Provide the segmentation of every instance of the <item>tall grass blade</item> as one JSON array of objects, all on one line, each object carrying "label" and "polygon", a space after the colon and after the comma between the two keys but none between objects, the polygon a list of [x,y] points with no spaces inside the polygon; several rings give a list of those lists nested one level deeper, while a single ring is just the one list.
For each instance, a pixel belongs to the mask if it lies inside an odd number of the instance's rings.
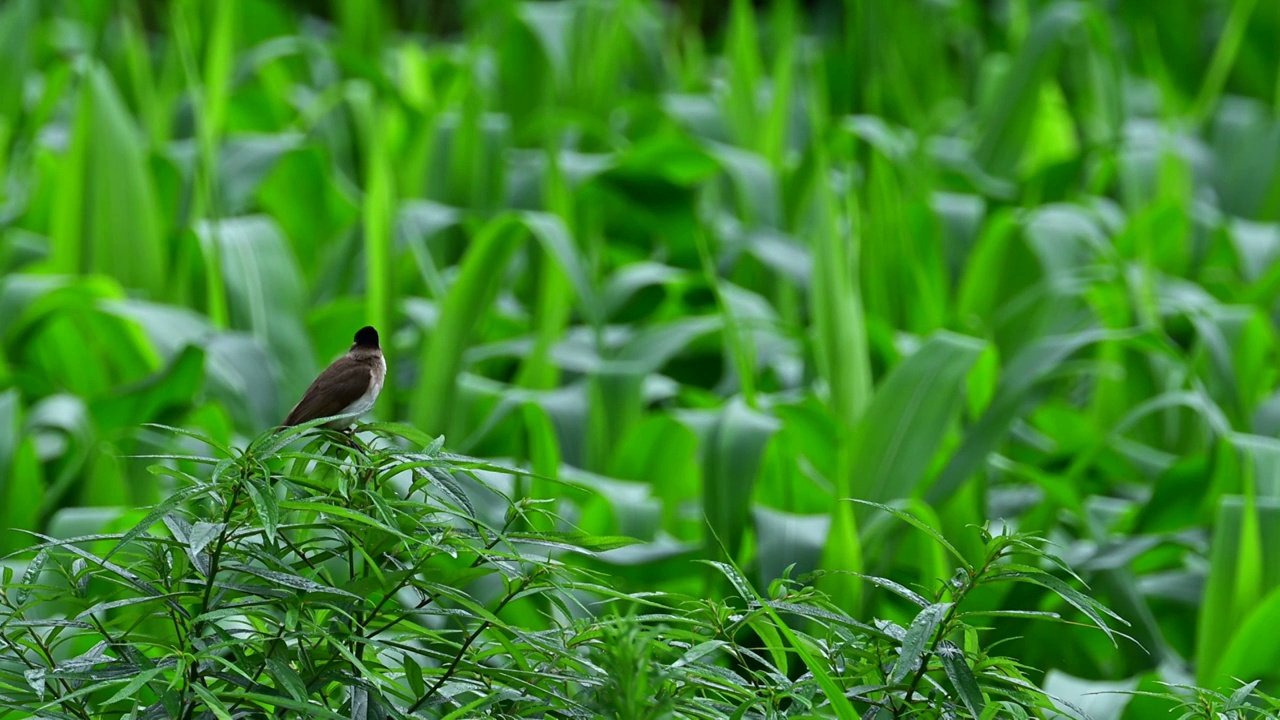
[{"label": "tall grass blade", "polygon": [[933,336],[884,379],[853,435],[853,472],[849,497],[881,503],[912,496],[922,484],[927,470],[941,446],[947,430],[962,406],[965,378],[987,346],[982,340],[942,331]]},{"label": "tall grass blade", "polygon": [[451,435],[450,419],[454,416],[457,395],[457,380],[462,369],[462,355],[469,346],[480,319],[497,296],[501,278],[512,256],[525,243],[527,231],[517,218],[509,214],[499,216],[485,224],[474,237],[460,265],[460,271],[442,302],[438,321],[419,358],[420,376],[411,396],[409,414],[418,429],[433,435]]},{"label": "tall grass blade", "polygon": [[[10,133],[17,127],[22,116],[25,84],[33,58],[33,30],[37,27],[39,0],[14,0],[0,7],[0,47],[4,48],[5,61],[0,64],[0,122]],[[8,154],[8,147],[0,144],[0,153]]]},{"label": "tall grass blade", "polygon": [[143,138],[105,68],[89,60],[80,79],[71,144],[60,173],[51,230],[53,263],[59,271],[70,273],[99,273],[116,278],[126,287],[143,291],[153,300],[167,300],[169,251],[164,239],[161,217]]},{"label": "tall grass blade", "polygon": [[1207,117],[1220,98],[1232,67],[1241,50],[1250,19],[1258,3],[1257,0],[1234,0],[1229,3],[1230,9],[1226,23],[1219,38],[1210,63],[1192,109],[1192,115],[1203,122]]},{"label": "tall grass blade", "polygon": [[1239,643],[1238,634],[1247,627],[1246,621],[1275,593],[1280,574],[1280,556],[1274,550],[1280,541],[1276,535],[1280,513],[1280,502],[1275,497],[1223,496],[1218,506],[1210,557],[1210,572],[1206,582],[1204,600],[1200,608],[1197,631],[1197,682],[1208,685],[1218,682],[1224,669],[1223,663],[1229,647]]},{"label": "tall grass blade", "polygon": [[1013,170],[1024,150],[1040,97],[1041,82],[1056,66],[1065,39],[1084,21],[1087,10],[1080,2],[1054,2],[1044,6],[1034,20],[1030,31],[998,93],[987,105],[983,118],[980,141],[975,150],[976,159],[987,171],[997,175],[1007,175]]}]

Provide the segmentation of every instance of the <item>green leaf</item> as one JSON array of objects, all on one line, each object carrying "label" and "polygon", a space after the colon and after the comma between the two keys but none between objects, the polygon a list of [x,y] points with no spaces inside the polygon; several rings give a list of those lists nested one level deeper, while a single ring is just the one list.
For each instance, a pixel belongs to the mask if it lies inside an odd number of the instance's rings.
[{"label": "green leaf", "polygon": [[48,502],[46,482],[36,439],[28,436],[11,446],[11,457],[5,465],[0,465],[5,474],[0,480],[0,522],[11,531],[0,536],[0,553],[16,550],[24,544],[24,539],[12,529],[34,530],[39,527],[41,507]]},{"label": "green leaf", "polygon": [[945,640],[939,644],[936,653],[946,674],[965,706],[974,717],[982,717],[986,709],[986,700],[976,677],[963,651],[953,643]]},{"label": "green leaf", "polygon": [[890,373],[877,389],[854,434],[852,476],[846,489],[842,489],[846,496],[881,502],[907,497],[925,480],[925,475],[940,447],[949,426],[962,404],[964,379],[986,347],[983,341],[943,331],[931,335],[920,348]]},{"label": "green leaf", "polygon": [[402,664],[409,686],[410,691],[414,697],[420,697],[425,694],[425,684],[423,678],[421,667],[416,660],[406,654],[403,658]]},{"label": "green leaf", "polygon": [[652,488],[653,495],[662,501],[663,528],[679,537],[690,538],[689,530],[697,534],[700,525],[681,513],[681,508],[690,502],[700,502],[702,495],[702,475],[697,456],[698,439],[692,430],[669,416],[661,415],[646,418],[638,422],[614,450],[608,473],[610,477],[649,483]]},{"label": "green leaf", "polygon": [[223,566],[226,570],[243,572],[267,580],[276,585],[306,592],[338,595],[358,600],[364,600],[361,596],[316,582],[301,576],[267,569],[236,562],[228,562]]},{"label": "green leaf", "polygon": [[[317,371],[304,323],[307,300],[298,263],[280,229],[273,220],[265,216],[255,215],[200,223],[196,230],[208,256],[221,259],[232,328],[250,333],[267,347],[283,373],[283,385],[268,398],[279,403],[280,395],[299,398]],[[270,372],[268,367],[257,369],[259,373]]]},{"label": "green leaf", "polygon": [[204,703],[207,709],[219,720],[233,720],[232,714],[226,704],[211,691],[206,688],[203,684],[195,683],[191,687]]},{"label": "green leaf", "polygon": [[847,498],[848,501],[882,510],[903,520],[926,533],[940,545],[946,549],[965,567],[970,566],[965,558],[940,532],[912,515],[896,508],[882,504],[854,498]]},{"label": "green leaf", "polygon": [[110,396],[91,403],[90,408],[101,429],[108,430],[135,425],[143,421],[161,417],[190,407],[203,388],[204,378],[205,353],[201,348],[188,346],[160,372],[140,382],[117,389]]},{"label": "green leaf", "polygon": [[6,48],[6,61],[0,68],[0,123],[11,122],[17,118],[24,103],[24,89],[33,56],[33,48],[36,44],[32,30],[37,26],[40,4],[37,0],[16,0],[0,7],[0,47]]},{"label": "green leaf", "polygon": [[711,530],[706,542],[708,557],[719,557],[721,548],[731,557],[737,557],[747,525],[753,489],[767,444],[780,425],[776,419],[750,408],[739,398],[734,397],[718,414],[706,439],[703,454],[703,471],[704,483],[703,510]]},{"label": "green leaf", "polygon": [[[167,299],[170,286],[167,272],[169,255],[154,185],[149,171],[143,139],[107,70],[95,60],[87,62],[75,108],[71,146],[61,167],[57,207],[51,227],[53,261],[58,270],[67,274],[100,273],[117,279],[123,286],[145,291],[153,300]],[[128,251],[123,251],[120,238],[128,238]]]},{"label": "green leaf", "polygon": [[266,659],[266,664],[270,675],[276,682],[277,687],[283,688],[291,697],[300,702],[305,702],[309,695],[304,681],[287,661],[274,657]]},{"label": "green leaf", "polygon": [[713,560],[698,559],[697,562],[703,563],[719,571],[730,583],[739,597],[749,600],[756,596],[749,582],[732,564]]},{"label": "green leaf", "polygon": [[719,170],[719,166],[709,154],[683,137],[668,133],[646,138],[621,157],[613,169],[604,174],[608,177],[618,179],[659,179],[676,186],[686,187],[695,185],[709,178]]},{"label": "green leaf", "polygon": [[113,705],[128,698],[134,697],[138,691],[162,673],[166,672],[166,669],[157,667],[143,670],[139,673],[126,684],[116,693],[106,700],[103,704],[107,706]]},{"label": "green leaf", "polygon": [[[335,239],[357,221],[359,209],[354,196],[354,189],[332,167],[332,148],[320,146],[304,146],[280,158],[259,187],[257,197],[262,209],[270,214],[283,230],[297,257],[329,258],[329,263],[307,263],[302,269],[312,281],[320,280],[326,267],[346,268],[338,264]],[[299,197],[306,197],[308,202],[298,202]]]},{"label": "green leaf", "polygon": [[926,494],[926,502],[937,507],[954,494],[972,474],[978,471],[989,455],[1010,431],[1016,418],[1035,397],[1036,388],[1072,355],[1087,346],[1110,339],[1117,339],[1126,335],[1099,329],[1089,329],[1082,332],[1044,337],[1031,342],[1011,360],[1003,372],[995,397],[977,423],[967,431],[961,444]]},{"label": "green leaf", "polygon": [[1030,571],[1006,570],[998,567],[990,574],[991,580],[1018,580],[1042,586],[1052,591],[1088,617],[1107,637],[1117,648],[1116,635],[1120,635],[1107,624],[1103,616],[1108,617],[1127,626],[1128,622],[1094,599],[1084,595],[1061,580],[1045,573]]},{"label": "green leaf", "polygon": [[784,575],[788,567],[794,566],[796,574],[810,572],[820,567],[821,556],[830,529],[831,521],[829,514],[801,515],[773,510],[757,502],[751,509],[754,530],[757,538],[756,549],[758,556],[758,580],[763,588],[771,581]]},{"label": "green leaf", "polygon": [[814,200],[817,210],[817,225],[813,240],[813,278],[809,293],[809,304],[814,326],[814,355],[817,372],[828,384],[829,402],[840,428],[841,438],[855,427],[872,401],[872,372],[868,345],[867,328],[860,278],[860,239],[858,231],[858,210],[852,199],[842,204],[827,180],[829,173],[824,156],[819,154],[815,163]]},{"label": "green leaf", "polygon": [[637,544],[639,540],[623,536],[602,536],[576,532],[557,532],[546,531],[537,533],[510,533],[505,536],[509,541],[542,546],[555,547],[590,554],[608,551]]},{"label": "green leaf", "polygon": [[889,678],[890,683],[899,684],[911,673],[917,670],[921,662],[927,662],[924,655],[931,648],[934,636],[954,604],[951,603],[936,603],[923,608],[916,616],[908,628],[901,650]]},{"label": "green leaf", "polygon": [[179,598],[189,593],[176,592],[158,596],[133,597],[95,604],[78,613],[73,619],[77,620],[109,611],[117,608],[126,607],[170,599]]},{"label": "green leaf", "polygon": [[560,218],[549,213],[521,213],[521,219],[532,235],[542,246],[547,255],[555,261],[571,282],[577,295],[578,305],[584,317],[594,326],[603,322],[603,307],[597,291],[584,264],[581,250],[576,246],[568,228]]},{"label": "green leaf", "polygon": [[457,378],[462,369],[462,355],[469,346],[477,324],[497,295],[500,283],[494,281],[495,275],[505,272],[508,261],[524,242],[523,234],[527,232],[514,216],[504,215],[489,222],[473,239],[461,264],[458,275],[442,302],[439,320],[419,359],[420,377],[411,397],[410,416],[419,429],[435,436],[449,431],[447,419],[454,415],[457,392]]},{"label": "green leaf", "polygon": [[[16,604],[21,605],[25,603],[30,593],[30,589],[34,586],[51,555],[50,551],[45,549],[36,552],[35,556],[28,562],[21,578],[20,587],[16,589],[14,596]],[[10,569],[6,565],[6,570]]]},{"label": "green leaf", "polygon": [[219,451],[217,452],[225,458],[232,457],[236,455],[228,445],[222,444],[207,435],[199,433],[189,429],[176,427],[157,423],[145,423],[144,427],[151,427],[186,436],[208,445]]},{"label": "green leaf", "polygon": [[[476,511],[467,494],[448,470],[437,467],[415,467],[414,472],[423,483],[428,483],[439,489],[455,507],[462,511],[469,517],[476,517]],[[419,486],[419,482],[415,482],[415,487]]]},{"label": "green leaf", "polygon": [[124,534],[118,544],[110,550],[103,559],[108,560],[119,550],[123,548],[145,532],[184,502],[212,492],[216,489],[214,485],[198,485],[182,489],[170,495],[157,505],[137,524]]},{"label": "green leaf", "polygon": [[276,134],[229,136],[219,152],[217,173],[221,192],[222,209],[225,214],[233,216],[249,211],[261,187],[263,180],[273,172],[280,160],[302,147],[304,139],[300,133],[288,132]]},{"label": "green leaf", "polygon": [[1280,566],[1280,553],[1274,552],[1280,501],[1274,498],[1226,495],[1218,503],[1209,555],[1209,570],[1197,624],[1197,680],[1202,683],[1214,683],[1233,667],[1248,666],[1260,657],[1256,650],[1248,655],[1242,654],[1246,647],[1253,646],[1256,636],[1244,632],[1276,612],[1277,570]]},{"label": "green leaf", "polygon": [[301,717],[322,718],[329,720],[350,720],[347,716],[337,714],[316,702],[301,702],[285,696],[241,690],[231,690],[227,692],[229,697],[242,698],[264,706],[278,706],[298,712]]},{"label": "green leaf", "polygon": [[996,174],[1004,174],[1011,171],[1024,150],[1024,146],[1030,133],[1043,79],[1052,72],[1061,48],[1076,28],[1083,24],[1088,9],[1079,2],[1059,2],[1045,6],[1035,19],[1030,32],[1000,89],[999,96],[987,104],[982,124],[983,132],[975,154],[979,162],[989,171]]},{"label": "green leaf", "polygon": [[279,506],[275,492],[257,479],[250,479],[244,484],[262,524],[265,537],[269,542],[275,542],[279,520]]}]

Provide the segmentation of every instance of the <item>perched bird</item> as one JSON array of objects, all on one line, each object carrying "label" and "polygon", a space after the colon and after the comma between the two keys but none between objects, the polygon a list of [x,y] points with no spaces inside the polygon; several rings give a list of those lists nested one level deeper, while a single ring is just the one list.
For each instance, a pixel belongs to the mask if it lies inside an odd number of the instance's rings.
[{"label": "perched bird", "polygon": [[[386,365],[379,343],[379,337],[375,328],[366,325],[354,334],[354,343],[346,354],[334,361],[315,379],[283,423],[285,427],[297,425],[321,417],[353,413],[363,414],[372,408],[384,384]],[[323,425],[333,429],[344,429],[356,419],[348,417],[328,422]]]}]

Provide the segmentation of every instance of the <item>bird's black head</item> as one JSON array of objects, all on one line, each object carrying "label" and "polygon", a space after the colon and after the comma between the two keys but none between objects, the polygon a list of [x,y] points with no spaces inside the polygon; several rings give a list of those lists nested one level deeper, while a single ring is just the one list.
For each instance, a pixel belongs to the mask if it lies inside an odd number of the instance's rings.
[{"label": "bird's black head", "polygon": [[365,326],[356,332],[354,339],[354,343],[355,347],[370,348],[379,348],[379,337],[375,328],[371,326]]}]

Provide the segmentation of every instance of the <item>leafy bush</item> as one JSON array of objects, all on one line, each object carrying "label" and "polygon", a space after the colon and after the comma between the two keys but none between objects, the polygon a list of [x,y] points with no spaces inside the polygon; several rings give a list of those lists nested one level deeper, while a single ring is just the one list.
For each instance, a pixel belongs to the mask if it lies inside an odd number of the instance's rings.
[{"label": "leafy bush", "polygon": [[877,707],[897,717],[980,717],[1048,709],[1051,701],[1012,659],[991,655],[979,640],[982,619],[1016,614],[1061,622],[1056,613],[971,607],[970,594],[995,583],[1035,583],[1058,593],[1109,637],[1117,617],[1043,567],[1067,568],[1025,534],[984,534],[985,556],[971,565],[949,541],[908,513],[876,505],[924,531],[959,563],[959,570],[927,596],[886,578],[865,578],[896,596],[915,617],[864,623],[846,613],[803,579],[780,577],[762,596],[732,563],[707,561],[734,589],[724,602],[668,592],[620,593],[604,577],[569,562],[574,554],[595,554],[626,546],[629,539],[576,534],[542,502],[517,495],[525,473],[443,451],[441,444],[404,425],[371,424],[359,435],[303,433],[323,421],[260,435],[242,450],[175,428],[214,455],[170,455],[152,469],[172,486],[166,497],[128,531],[62,539],[47,538],[25,551],[20,579],[6,566],[0,625],[5,649],[0,697],[6,707],[48,717],[233,717],[296,712],[311,717],[607,716],[612,717],[769,717],[781,713],[852,718]]}]

